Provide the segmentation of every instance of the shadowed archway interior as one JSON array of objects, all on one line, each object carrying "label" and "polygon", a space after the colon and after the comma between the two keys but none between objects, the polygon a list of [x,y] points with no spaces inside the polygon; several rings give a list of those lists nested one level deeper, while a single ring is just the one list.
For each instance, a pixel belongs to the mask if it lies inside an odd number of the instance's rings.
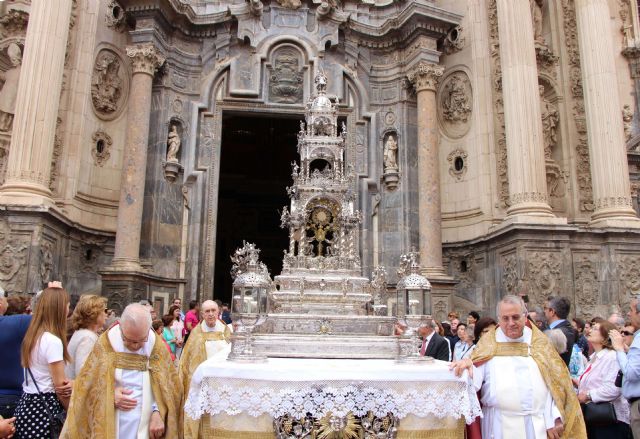
[{"label": "shadowed archway interior", "polygon": [[281,273],[283,252],[288,247],[288,230],[280,229],[280,211],[290,202],[285,189],[292,184],[291,171],[291,162],[298,159],[297,148],[297,133],[303,116],[281,117],[227,113],[223,113],[219,191],[216,239],[216,255],[214,281],[214,298],[229,303],[232,286],[230,255],[241,246],[243,240],[254,243],[261,250],[260,258],[267,266],[272,276]]}]

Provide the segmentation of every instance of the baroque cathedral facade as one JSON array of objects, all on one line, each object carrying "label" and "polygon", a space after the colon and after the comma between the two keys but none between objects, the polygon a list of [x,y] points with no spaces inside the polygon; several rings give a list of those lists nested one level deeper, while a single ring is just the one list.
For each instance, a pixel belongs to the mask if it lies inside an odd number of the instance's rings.
[{"label": "baroque cathedral facade", "polygon": [[96,291],[109,297],[109,307],[120,310],[129,302],[147,298],[163,310],[172,299],[229,298],[229,257],[245,236],[258,244],[272,275],[277,274],[288,239],[279,228],[280,210],[294,195],[289,187],[298,131],[318,73],[327,77],[327,95],[335,103],[345,138],[344,163],[354,176],[350,192],[361,218],[359,249],[362,275],[369,278],[378,267],[386,267],[388,289],[393,292],[401,257],[414,248],[433,287],[432,314],[443,320],[449,310],[492,312],[496,302],[504,293],[523,294],[539,306],[549,294],[568,296],[581,316],[605,315],[640,292],[640,221],[637,216],[640,181],[640,130],[638,126],[640,79],[640,30],[636,0],[6,0],[0,3],[0,120],[0,286],[7,292],[33,293],[49,280],[60,279],[73,295]]}]

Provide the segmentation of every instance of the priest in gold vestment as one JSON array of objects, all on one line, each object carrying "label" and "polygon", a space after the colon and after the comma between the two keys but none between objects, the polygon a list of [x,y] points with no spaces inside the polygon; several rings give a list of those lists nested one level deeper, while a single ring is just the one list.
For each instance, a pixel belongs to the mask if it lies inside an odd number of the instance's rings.
[{"label": "priest in gold vestment", "polygon": [[464,369],[470,369],[476,389],[480,390],[483,415],[481,426],[482,438],[507,439],[513,438],[532,439],[560,438],[581,439],[587,437],[582,413],[566,366],[546,336],[534,325],[526,327],[526,308],[521,298],[516,296],[505,296],[499,303],[497,309],[499,327],[482,336],[470,359],[461,360],[452,364],[458,374]]},{"label": "priest in gold vestment", "polygon": [[126,307],[119,322],[101,335],[75,381],[69,409],[61,438],[76,439],[84,438],[99,439],[171,439],[182,438],[182,389],[179,384],[177,371],[173,365],[166,347],[151,329],[151,316],[146,307],[136,303]]},{"label": "priest in gold vestment", "polygon": [[[232,328],[219,319],[219,308],[215,301],[208,300],[202,303],[201,310],[204,320],[192,330],[182,353],[179,366],[180,380],[182,384],[185,400],[188,396],[189,388],[193,374],[199,365],[205,361],[218,359],[224,361],[231,350],[230,339]],[[188,416],[184,416],[184,435],[186,439],[195,439],[203,437],[201,423],[208,422],[208,417],[197,421],[191,420]]]}]

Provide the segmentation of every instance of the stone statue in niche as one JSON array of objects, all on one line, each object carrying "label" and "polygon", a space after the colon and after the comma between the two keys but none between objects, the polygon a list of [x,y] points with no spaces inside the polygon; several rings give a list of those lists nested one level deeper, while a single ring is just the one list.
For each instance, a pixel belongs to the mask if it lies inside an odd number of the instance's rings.
[{"label": "stone statue in niche", "polygon": [[398,169],[397,158],[398,146],[397,141],[394,135],[389,135],[385,141],[383,155],[384,153],[384,170],[385,172]]},{"label": "stone statue in niche", "polygon": [[630,140],[632,136],[632,122],[634,114],[629,104],[625,104],[622,111],[623,121],[624,132],[626,141]]},{"label": "stone statue in niche", "polygon": [[171,162],[178,163],[177,155],[179,151],[181,145],[181,141],[176,125],[172,125],[167,140],[167,156],[166,161]]},{"label": "stone statue in niche", "polygon": [[536,43],[545,44],[545,42],[542,34],[543,32],[543,13],[542,9],[544,0],[530,0],[530,4],[531,10],[532,20],[534,39]]},{"label": "stone statue in niche", "polygon": [[17,44],[13,43],[8,46],[7,52],[10,60],[13,66],[5,73],[4,78],[5,82],[0,93],[0,131],[8,132],[11,131],[14,115],[18,84],[21,69],[22,55],[20,47]]},{"label": "stone statue in niche", "polygon": [[119,107],[120,99],[122,95],[123,87],[123,81],[120,75],[120,61],[116,55],[108,51],[102,51],[97,58],[94,68],[91,93],[94,107],[98,113],[109,115],[117,111]]},{"label": "stone statue in niche", "polygon": [[544,86],[540,85],[539,88],[541,103],[541,109],[543,133],[545,160],[552,160],[552,155],[553,149],[557,143],[557,127],[559,120],[559,114],[556,106],[544,97]]},{"label": "stone statue in niche", "polygon": [[450,122],[467,122],[471,111],[470,97],[467,92],[464,80],[462,76],[455,74],[451,78],[444,90],[445,96],[443,102],[443,117]]}]

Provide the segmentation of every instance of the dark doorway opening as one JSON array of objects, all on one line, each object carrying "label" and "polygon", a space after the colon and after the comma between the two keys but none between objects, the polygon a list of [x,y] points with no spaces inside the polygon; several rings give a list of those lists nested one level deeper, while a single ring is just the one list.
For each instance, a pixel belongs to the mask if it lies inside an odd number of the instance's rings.
[{"label": "dark doorway opening", "polygon": [[242,241],[253,242],[261,250],[260,258],[267,266],[272,276],[280,274],[282,267],[283,250],[288,249],[288,230],[280,229],[280,216],[283,206],[290,206],[285,187],[292,185],[291,162],[298,159],[297,148],[297,133],[303,116],[281,117],[277,118],[243,114],[223,113],[221,147],[221,156],[216,237],[216,253],[214,283],[214,298],[229,302],[232,288],[231,267],[230,257],[236,249],[242,246]]}]

